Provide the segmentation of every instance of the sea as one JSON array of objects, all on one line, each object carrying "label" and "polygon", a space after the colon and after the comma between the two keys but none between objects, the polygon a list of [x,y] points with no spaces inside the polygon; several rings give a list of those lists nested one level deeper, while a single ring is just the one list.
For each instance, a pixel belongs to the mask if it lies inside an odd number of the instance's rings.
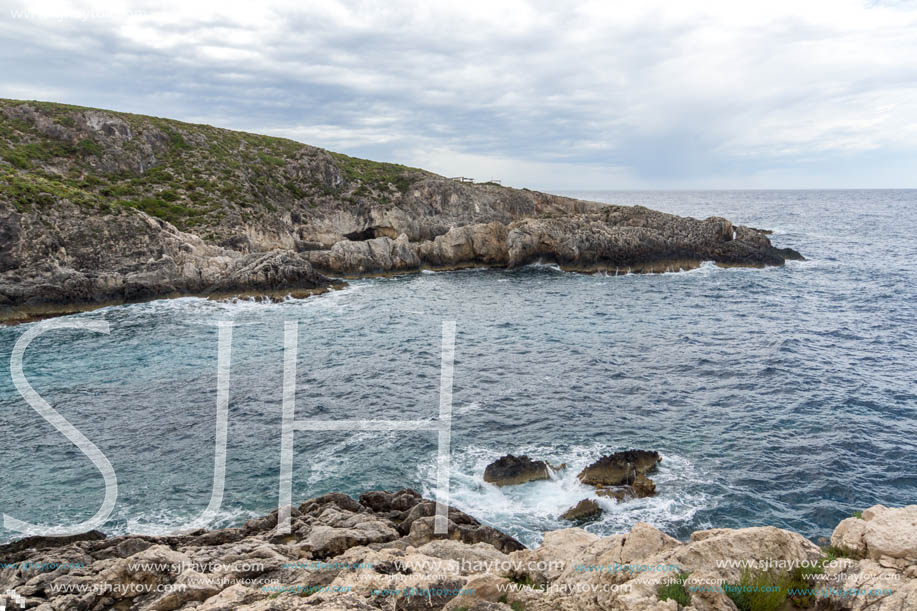
[{"label": "sea", "polygon": [[[583,498],[597,498],[575,475],[603,454],[634,448],[658,451],[657,496],[623,502],[599,498],[604,514],[584,528],[600,535],[623,532],[643,520],[682,540],[699,528],[774,525],[818,541],[852,513],[878,503],[895,506],[917,503],[917,190],[770,190],[745,191],[571,192],[566,195],[696,217],[722,216],[740,224],[769,229],[775,246],[797,248],[807,259],[769,268],[720,268],[709,262],[689,271],[647,275],[577,274],[543,263],[512,270],[476,269],[350,281],[346,288],[314,297],[277,302],[183,298],[109,307],[66,317],[70,321],[107,321],[109,335],[82,329],[52,329],[33,340],[24,355],[24,375],[36,392],[94,444],[111,463],[117,478],[117,501],[102,531],[124,534],[129,520],[163,528],[177,528],[201,514],[210,502],[214,479],[219,322],[232,322],[225,488],[212,528],[234,526],[278,507],[284,367],[284,322],[298,321],[295,420],[438,420],[440,413],[443,321],[455,321],[449,491],[451,504],[534,547],[548,531],[570,526],[558,516]],[[0,514],[54,528],[80,522],[96,514],[106,493],[103,476],[85,454],[32,409],[14,385],[8,364],[15,343],[34,323],[0,328]],[[292,497],[294,504],[325,493],[412,488],[432,499],[436,494],[439,435],[431,430],[294,432]],[[508,453],[568,465],[549,479],[501,489],[484,482],[485,465]],[[22,535],[0,526],[0,543]]]}]

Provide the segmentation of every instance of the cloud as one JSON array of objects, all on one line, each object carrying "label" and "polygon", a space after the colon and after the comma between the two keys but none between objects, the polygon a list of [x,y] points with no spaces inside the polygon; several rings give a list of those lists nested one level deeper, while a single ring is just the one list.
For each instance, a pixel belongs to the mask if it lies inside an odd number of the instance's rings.
[{"label": "cloud", "polygon": [[917,57],[917,3],[827,0],[738,3],[723,0],[559,3],[536,0],[431,2],[332,1],[308,3],[243,2],[71,3],[14,3],[0,15],[0,51],[5,59],[0,84],[7,96],[46,99],[166,116],[290,137],[342,152],[417,165],[447,174],[503,178],[507,183],[536,188],[582,188],[768,186],[917,186],[908,162],[917,158],[917,65],[908,58]]}]

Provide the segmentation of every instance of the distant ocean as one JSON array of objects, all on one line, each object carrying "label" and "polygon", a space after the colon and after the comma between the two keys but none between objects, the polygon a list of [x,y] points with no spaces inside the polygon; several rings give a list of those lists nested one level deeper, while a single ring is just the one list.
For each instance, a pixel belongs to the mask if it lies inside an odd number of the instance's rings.
[{"label": "distant ocean", "polygon": [[[699,217],[723,216],[738,224],[771,229],[774,244],[799,250],[808,260],[767,269],[721,269],[709,264],[690,272],[632,276],[576,275],[545,264],[512,271],[477,270],[352,281],[344,291],[276,304],[177,299],[103,309],[74,316],[75,320],[108,320],[111,336],[83,331],[54,331],[35,340],[26,354],[25,372],[33,387],[106,454],[118,475],[119,499],[106,531],[123,532],[127,518],[158,524],[179,524],[201,513],[211,496],[216,385],[217,320],[234,320],[226,491],[217,526],[233,525],[277,507],[284,320],[300,321],[296,418],[435,418],[439,409],[440,321],[457,321],[451,487],[453,504],[532,545],[547,531],[566,526],[557,516],[592,491],[575,481],[578,470],[604,453],[631,448],[657,449],[664,457],[655,478],[659,496],[617,504],[603,500],[606,514],[587,529],[602,534],[622,531],[643,520],[683,539],[694,529],[772,524],[814,537],[829,535],[837,521],[873,504],[902,505],[917,501],[917,191],[848,191],[576,192],[567,195]],[[103,501],[103,479],[91,462],[19,397],[5,363],[0,378],[0,512],[31,522],[59,525],[91,518]],[[292,499],[296,502],[324,493],[412,487],[432,498],[435,484],[436,434],[423,432],[296,432]],[[501,489],[481,483],[484,465],[508,452],[569,464],[566,474],[554,480]],[[0,328],[0,354],[4,360],[27,325]],[[16,535],[0,527],[0,542]]]}]

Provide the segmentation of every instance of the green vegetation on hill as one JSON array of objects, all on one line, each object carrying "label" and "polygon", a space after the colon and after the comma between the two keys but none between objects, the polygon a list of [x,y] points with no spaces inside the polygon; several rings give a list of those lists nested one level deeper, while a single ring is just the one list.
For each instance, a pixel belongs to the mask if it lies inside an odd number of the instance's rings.
[{"label": "green vegetation on hill", "polygon": [[388,190],[391,186],[403,194],[418,178],[419,174],[426,173],[421,170],[398,164],[378,162],[351,157],[343,154],[331,152],[331,154],[337,161],[343,175],[351,182],[363,182],[363,189],[370,188],[381,190]]},{"label": "green vegetation on hill", "polygon": [[67,199],[78,206],[110,212],[127,212],[136,208],[186,229],[193,227],[215,228],[225,223],[270,217],[284,210],[354,204],[362,200],[386,203],[406,192],[413,182],[433,174],[396,164],[374,162],[330,152],[286,139],[229,130],[159,118],[52,103],[0,99],[0,203],[5,199],[23,213]]}]

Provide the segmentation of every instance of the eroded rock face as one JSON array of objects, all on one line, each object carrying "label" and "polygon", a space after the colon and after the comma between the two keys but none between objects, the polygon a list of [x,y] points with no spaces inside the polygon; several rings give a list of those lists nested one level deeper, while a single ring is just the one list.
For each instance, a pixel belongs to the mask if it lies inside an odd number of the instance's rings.
[{"label": "eroded rock face", "polygon": [[550,478],[548,464],[540,460],[535,461],[525,455],[517,457],[509,454],[488,465],[485,469],[483,477],[484,481],[499,486],[515,485],[538,480],[546,480]]},{"label": "eroded rock face", "polygon": [[[132,536],[101,539],[99,534],[61,539],[34,537],[0,547],[0,592],[11,590],[25,598],[26,608],[40,611],[116,609],[198,611],[360,610],[364,611],[466,609],[549,611],[723,611],[735,608],[721,590],[692,591],[687,607],[658,599],[658,587],[678,573],[690,573],[688,585],[739,584],[743,563],[753,560],[781,568],[820,561],[822,550],[798,534],[771,527],[699,530],[686,542],[680,542],[647,523],[637,523],[626,533],[601,537],[576,527],[548,533],[537,549],[528,549],[452,507],[449,511],[449,533],[444,537],[433,535],[430,507],[436,505],[410,489],[394,492],[367,492],[358,501],[341,494],[324,495],[290,508],[292,534],[277,536],[277,512],[247,521],[243,527],[166,537]],[[840,558],[808,585],[837,592],[816,599],[814,609],[892,611],[917,608],[917,568],[912,547],[914,506],[896,509],[879,506],[868,509],[859,523],[873,526],[864,536],[863,559]],[[28,563],[66,565],[44,570],[28,569]],[[849,523],[839,525],[836,534],[853,531]],[[519,587],[513,583],[533,584],[540,587]],[[413,597],[395,593],[413,590]]]},{"label": "eroded rock face", "polygon": [[105,215],[84,215],[74,206],[65,203],[44,212],[41,219],[28,214],[16,217],[16,228],[0,232],[0,265],[7,260],[6,271],[0,266],[0,306],[41,309],[59,304],[83,306],[113,302],[134,301],[175,294],[284,294],[320,290],[333,284],[331,279],[315,271],[306,254],[283,250],[248,254],[207,244],[198,236],[180,231],[168,223],[139,212]]},{"label": "eroded rock face", "polygon": [[[662,459],[658,452],[642,450],[629,450],[604,456],[581,471],[578,477],[584,484],[607,486],[635,485],[637,476],[651,472]],[[645,482],[640,485],[642,489],[648,490],[649,486]]]},{"label": "eroded rock face", "polygon": [[733,227],[729,221],[719,218],[700,220],[674,216],[639,207],[597,206],[588,212],[554,216],[518,219],[506,224],[496,221],[449,227],[445,232],[427,240],[412,241],[409,233],[401,233],[397,239],[382,236],[363,242],[339,242],[330,249],[310,252],[310,259],[318,269],[344,275],[410,271],[423,268],[452,269],[472,266],[517,267],[536,262],[553,262],[568,270],[590,272],[601,271],[614,273],[675,271],[695,268],[708,259],[725,265],[780,265],[787,259],[802,258],[796,251],[775,249],[761,231]]},{"label": "eroded rock face", "polygon": [[[800,254],[773,246],[763,230],[735,225],[723,218],[690,219],[633,206],[609,205],[500,186],[458,183],[420,170],[411,170],[400,187],[347,173],[339,155],[290,141],[278,157],[267,155],[284,188],[261,189],[264,168],[250,155],[250,165],[225,162],[237,153],[226,146],[244,146],[236,133],[92,109],[58,109],[70,120],[63,122],[45,106],[7,101],[0,103],[0,120],[41,148],[69,147],[70,153],[13,164],[0,158],[0,169],[11,187],[0,189],[0,317],[62,313],[86,306],[182,294],[243,293],[270,294],[311,290],[331,285],[330,278],[484,266],[511,268],[539,261],[553,262],[569,270],[612,273],[678,271],[710,260],[725,265],[778,265]],[[86,186],[64,177],[81,176]],[[116,193],[126,189],[126,201]]]}]

